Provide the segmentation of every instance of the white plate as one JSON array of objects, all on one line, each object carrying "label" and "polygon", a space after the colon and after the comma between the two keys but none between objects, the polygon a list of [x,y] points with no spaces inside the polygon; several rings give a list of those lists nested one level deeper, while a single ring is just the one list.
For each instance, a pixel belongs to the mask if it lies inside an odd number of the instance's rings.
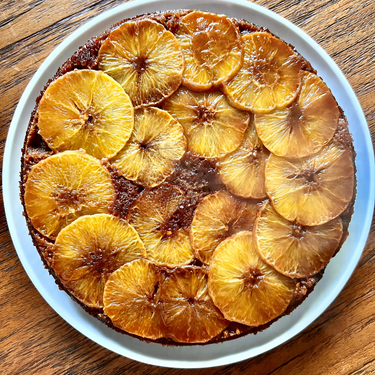
[{"label": "white plate", "polygon": [[33,77],[22,96],[16,110],[10,127],[5,149],[3,172],[3,191],[6,215],[9,228],[16,251],[29,277],[45,300],[59,315],[80,332],[97,343],[116,353],[141,362],[161,366],[181,368],[198,368],[225,365],[253,357],[272,349],[288,340],[303,330],[325,310],[341,291],[351,275],[362,253],[370,228],[374,205],[374,160],[371,139],[364,115],[353,91],[342,73],[326,52],[301,30],[281,17],[264,8],[247,1],[201,0],[190,0],[187,6],[191,9],[200,9],[235,17],[266,27],[284,40],[294,45],[299,52],[311,63],[328,85],[347,116],[357,155],[357,177],[358,183],[354,214],[349,228],[350,234],[340,252],[329,264],[322,279],[310,297],[290,315],[282,318],[265,331],[254,335],[250,335],[228,342],[204,346],[178,347],[164,347],[158,344],[148,344],[134,338],[117,333],[90,316],[64,292],[59,290],[53,279],[43,267],[42,263],[28,233],[19,198],[19,179],[21,150],[30,115],[34,107],[35,101],[47,80],[54,75],[58,67],[73,54],[75,50],[93,36],[98,34],[121,19],[148,12],[186,8],[188,2],[180,0],[144,0],[130,2],[99,15],[77,30],[58,46],[44,62]]}]

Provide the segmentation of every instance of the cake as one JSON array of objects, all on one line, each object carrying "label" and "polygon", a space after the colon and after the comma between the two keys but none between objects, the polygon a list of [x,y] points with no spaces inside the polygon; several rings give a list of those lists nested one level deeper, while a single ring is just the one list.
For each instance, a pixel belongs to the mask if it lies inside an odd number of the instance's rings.
[{"label": "cake", "polygon": [[35,247],[56,283],[89,313],[117,331],[145,341],[171,345],[185,345],[217,343],[264,330],[281,317],[290,313],[307,298],[323,275],[326,266],[346,240],[355,198],[355,151],[345,115],[329,89],[311,65],[294,48],[267,30],[242,20],[200,11],[186,10],[146,14],[121,21],[79,48],[46,84],[31,115],[22,152],[20,189],[27,225]]}]

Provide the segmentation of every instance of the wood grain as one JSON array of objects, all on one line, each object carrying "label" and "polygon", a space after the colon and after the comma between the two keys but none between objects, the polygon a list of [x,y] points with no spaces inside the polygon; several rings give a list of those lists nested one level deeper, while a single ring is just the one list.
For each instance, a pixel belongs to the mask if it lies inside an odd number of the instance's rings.
[{"label": "wood grain", "polygon": [[[375,225],[374,221],[363,255],[352,277],[343,291],[326,312],[316,321],[296,337],[283,345],[259,357],[236,364],[206,370],[175,370],[145,365],[114,354],[94,343],[73,329],[50,308],[35,289],[23,269],[12,244],[5,219],[2,199],[0,205],[0,361],[2,374],[143,374],[239,374],[248,373],[260,375],[271,374],[297,375],[302,374],[363,375],[375,372]],[[13,113],[23,91],[34,73],[52,50],[79,26],[103,11],[123,3],[122,0],[2,0],[0,19],[0,54],[1,58],[0,93],[1,100],[0,135],[1,165],[6,136]],[[366,116],[374,144],[375,136],[375,47],[374,34],[375,3],[371,0],[259,0],[255,2],[280,14],[300,27],[316,40],[332,57],[346,76],[358,97]]]}]

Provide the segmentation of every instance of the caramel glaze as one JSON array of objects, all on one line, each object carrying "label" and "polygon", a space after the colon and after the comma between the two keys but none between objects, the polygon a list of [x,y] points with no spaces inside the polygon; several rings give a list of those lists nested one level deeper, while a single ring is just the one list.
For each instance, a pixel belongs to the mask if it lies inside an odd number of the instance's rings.
[{"label": "caramel glaze", "polygon": [[[191,10],[180,10],[146,14],[123,20],[108,29],[98,36],[92,38],[85,45],[80,47],[58,70],[54,76],[47,83],[36,100],[36,104],[31,116],[22,151],[20,180],[21,200],[24,207],[24,213],[32,240],[40,255],[45,267],[54,278],[60,289],[65,291],[91,315],[97,318],[116,331],[130,335],[147,342],[152,341],[128,333],[116,328],[102,310],[88,307],[79,301],[68,291],[55,274],[51,266],[52,256],[54,243],[34,229],[26,213],[24,202],[24,192],[26,180],[32,166],[49,156],[54,154],[38,133],[38,118],[37,109],[44,92],[50,83],[66,73],[75,69],[92,69],[97,70],[97,57],[100,47],[111,31],[126,21],[148,18],[160,23],[173,33],[176,29],[179,18],[191,12]],[[221,181],[214,161],[199,158],[187,153],[176,166],[173,174],[165,181],[180,188],[187,195],[182,209],[176,212],[173,219],[182,227],[188,228],[192,220],[195,209],[201,200],[208,195],[225,188]],[[251,327],[233,322],[219,335],[206,344],[192,344],[195,345],[205,345],[211,343],[217,343],[240,337],[251,333],[255,334],[267,328],[282,316],[289,314],[307,298],[323,275],[325,268],[317,274],[309,278],[297,280],[293,299],[284,313],[280,316],[267,324],[257,327]],[[111,174],[116,193],[116,201],[112,209],[113,214],[125,219],[130,208],[144,188],[120,176],[118,172],[107,160],[103,160],[103,165],[107,167]],[[351,150],[355,170],[355,154],[352,138],[347,126],[347,120],[340,106],[340,118],[335,137],[343,146]],[[348,227],[353,212],[356,190],[355,183],[352,201],[348,208],[340,215],[343,222],[343,235],[339,246],[335,253],[337,254],[348,235]],[[273,35],[269,30],[249,23],[244,20],[231,19],[243,35],[258,31],[268,32]],[[310,63],[300,56],[293,46],[288,44],[302,60],[302,69],[316,74]],[[178,346],[193,345],[178,343],[168,339],[155,340],[163,345]],[[199,260],[194,260],[191,265],[202,266]],[[169,271],[165,267],[162,271],[167,276]]]}]

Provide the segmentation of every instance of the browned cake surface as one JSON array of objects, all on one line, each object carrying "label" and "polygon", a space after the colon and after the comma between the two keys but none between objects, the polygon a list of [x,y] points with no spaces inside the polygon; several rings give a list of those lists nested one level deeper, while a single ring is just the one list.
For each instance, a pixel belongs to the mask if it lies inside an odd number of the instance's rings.
[{"label": "browned cake surface", "polygon": [[[196,208],[203,198],[225,188],[221,181],[214,161],[193,156],[188,151],[176,166],[173,174],[165,181],[180,188],[186,195],[182,208],[178,210],[169,223],[172,229],[176,226],[186,228],[190,226]],[[25,140],[22,159],[21,186],[21,198],[24,205],[24,185],[31,167],[54,153],[38,133],[38,119],[37,110],[40,99],[51,82],[66,73],[75,69],[90,69],[97,70],[97,58],[98,52],[103,42],[112,30],[127,20],[123,20],[98,36],[91,39],[83,46],[65,63],[61,67],[46,85],[36,101],[36,105],[31,117]],[[323,277],[324,269],[312,277],[298,280],[293,299],[287,309],[281,316],[267,324],[254,328],[233,322],[219,335],[208,343],[217,342],[261,331],[268,327],[283,315],[290,314],[313,290],[317,282]],[[116,200],[112,210],[113,215],[126,219],[130,208],[145,188],[121,176],[116,169],[108,162],[103,162],[111,174],[112,180],[116,193]],[[91,308],[83,304],[70,294],[55,274],[51,266],[51,262],[53,242],[34,229],[25,211],[28,227],[34,243],[46,267],[55,279],[60,288],[64,290],[89,313],[98,318],[114,329],[121,332],[126,333],[113,326],[109,318],[104,315],[102,309]],[[173,32],[180,17],[188,13],[190,11],[180,11],[141,15],[132,19],[138,19],[145,18],[157,21]],[[340,108],[341,115],[335,137],[342,145],[351,150],[354,161],[355,153],[344,113]],[[353,200],[347,209],[340,216],[343,222],[344,230],[338,252],[348,235],[348,227],[353,211],[355,196],[354,190]],[[233,20],[243,34],[251,33],[257,31],[269,31],[248,23],[243,20]],[[302,70],[316,73],[311,64],[302,58]],[[168,345],[186,345],[166,339],[159,339],[158,342]],[[203,264],[199,260],[195,259],[192,264],[200,266]]]}]

